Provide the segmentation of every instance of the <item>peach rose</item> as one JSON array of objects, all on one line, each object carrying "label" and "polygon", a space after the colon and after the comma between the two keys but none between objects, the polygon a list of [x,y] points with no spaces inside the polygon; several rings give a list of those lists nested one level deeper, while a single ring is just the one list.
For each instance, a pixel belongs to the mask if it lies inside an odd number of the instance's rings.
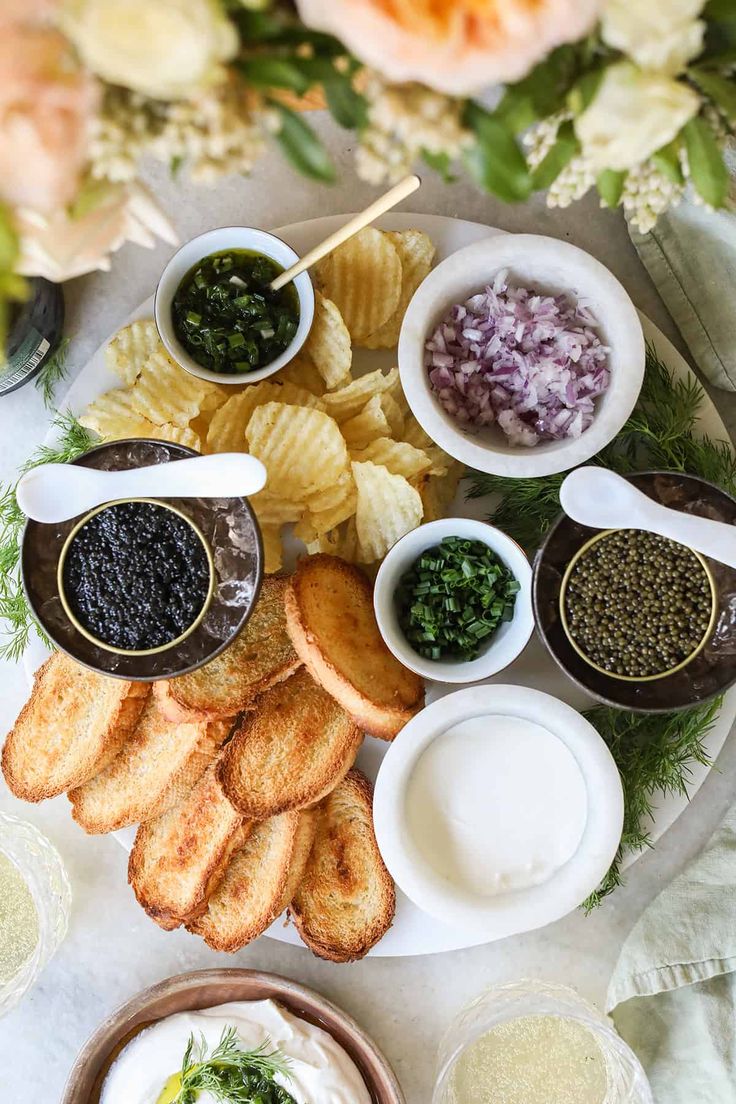
[{"label": "peach rose", "polygon": [[50,19],[58,7],[59,0],[0,0],[0,26],[4,27],[9,24],[29,23],[41,23]]},{"label": "peach rose", "polygon": [[296,0],[300,15],[307,25],[336,35],[354,55],[395,82],[417,81],[451,95],[468,95],[491,85],[519,80],[555,46],[580,38],[592,28],[601,9],[601,0],[339,0]]},{"label": "peach rose", "polygon": [[65,38],[51,29],[16,25],[4,28],[0,38],[0,198],[12,205],[46,211],[65,206],[75,196],[86,157],[89,121],[96,107],[98,94],[95,82],[74,64]]}]

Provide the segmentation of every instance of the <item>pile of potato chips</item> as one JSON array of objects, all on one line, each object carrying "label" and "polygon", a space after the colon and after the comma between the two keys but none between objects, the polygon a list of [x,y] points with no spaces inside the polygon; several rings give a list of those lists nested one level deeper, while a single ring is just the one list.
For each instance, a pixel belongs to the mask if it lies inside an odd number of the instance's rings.
[{"label": "pile of potato chips", "polygon": [[422,522],[442,516],[455,495],[461,467],[429,439],[409,410],[400,385],[398,369],[373,371],[355,378],[352,373],[353,347],[392,348],[397,344],[402,319],[412,295],[431,267],[435,247],[422,231],[384,232],[368,227],[327,257],[314,273],[317,290],[314,324],[302,352],[275,376],[255,384],[220,386],[191,375],[168,358],[151,320],[133,322],[114,336],[106,351],[107,362],[125,386],[105,394],[90,405],[79,421],[106,440],[137,436],[173,441],[205,453],[245,450],[261,459],[268,472],[267,487],[251,500],[262,530],[268,573],[281,568],[283,527],[289,524],[311,552],[326,551],[367,566],[381,560],[395,541]]}]

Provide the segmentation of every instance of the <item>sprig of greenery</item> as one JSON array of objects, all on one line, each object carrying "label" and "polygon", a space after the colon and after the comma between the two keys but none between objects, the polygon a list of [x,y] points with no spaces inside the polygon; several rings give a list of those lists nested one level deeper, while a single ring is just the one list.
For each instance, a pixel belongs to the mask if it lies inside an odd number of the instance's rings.
[{"label": "sprig of greenery", "polygon": [[[677,380],[652,348],[648,345],[644,383],[639,400],[631,416],[614,442],[589,462],[626,474],[651,468],[693,473],[717,484],[730,493],[736,493],[736,456],[729,443],[696,434],[696,423],[705,398],[704,391],[693,375]],[[501,495],[489,519],[530,551],[536,548],[560,512],[559,490],[566,473],[533,479],[517,479],[471,472],[468,498]]]},{"label": "sprig of greenery", "polygon": [[[0,620],[1,626],[0,659],[19,660],[29,643],[33,631],[49,647],[50,642],[31,612],[22,585],[20,570],[20,556],[23,527],[26,519],[18,505],[15,492],[16,484],[0,486]],[[48,462],[70,462],[89,449],[95,443],[93,435],[83,427],[68,410],[57,415],[53,424],[58,433],[58,442],[51,446],[40,446],[19,470],[19,477],[32,468]]]},{"label": "sprig of greenery", "polygon": [[624,791],[624,822],[621,842],[614,861],[600,885],[582,904],[587,914],[597,906],[622,883],[621,864],[624,854],[640,851],[653,845],[646,825],[654,813],[656,794],[671,794],[687,796],[693,762],[707,766],[709,760],[705,747],[705,740],[716,720],[722,705],[722,697],[709,703],[683,711],[656,715],[633,713],[603,706],[592,708],[584,713],[606,742],[618,767]]},{"label": "sprig of greenery", "polygon": [[[692,762],[708,763],[704,742],[722,703],[718,702],[671,714],[649,716],[600,707],[586,714],[607,741],[621,774],[625,800],[625,819],[620,849],[600,887],[585,901],[586,912],[594,908],[621,883],[621,860],[625,854],[652,845],[645,824],[653,809],[652,798],[657,793],[686,793]],[[647,347],[645,383],[634,411],[617,438],[590,462],[625,474],[648,469],[674,470],[701,476],[732,494],[736,493],[736,456],[729,442],[698,435],[697,421],[706,394],[692,374],[677,380],[651,347]],[[534,551],[560,513],[559,490],[566,473],[535,479],[511,479],[471,472],[468,497],[501,496],[489,519],[530,551]]]},{"label": "sprig of greenery", "polygon": [[289,1078],[290,1060],[277,1050],[272,1050],[268,1041],[252,1051],[241,1047],[235,1028],[226,1026],[217,1045],[208,1056],[207,1040],[202,1036],[199,1042],[191,1034],[184,1055],[180,1073],[170,1078],[159,1097],[156,1104],[195,1104],[201,1093],[206,1092],[223,1104],[295,1104],[294,1097],[274,1080],[277,1074]]},{"label": "sprig of greenery", "polygon": [[54,406],[56,388],[66,379],[68,368],[67,360],[70,342],[68,338],[63,338],[54,353],[45,363],[36,377],[35,384],[36,388],[41,391],[44,404],[48,410]]}]

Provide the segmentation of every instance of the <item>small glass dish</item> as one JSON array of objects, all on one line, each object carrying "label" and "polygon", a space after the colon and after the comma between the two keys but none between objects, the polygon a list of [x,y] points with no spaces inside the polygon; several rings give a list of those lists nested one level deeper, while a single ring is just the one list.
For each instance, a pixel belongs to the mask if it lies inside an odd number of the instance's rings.
[{"label": "small glass dish", "polygon": [[440,1043],[438,1055],[438,1072],[431,1104],[464,1104],[453,1088],[455,1066],[469,1047],[485,1034],[513,1020],[529,1017],[557,1017],[574,1021],[590,1033],[601,1052],[605,1067],[607,1087],[603,1104],[653,1104],[653,1096],[646,1076],[636,1056],[617,1033],[611,1020],[568,987],[530,979],[524,979],[514,983],[489,989],[462,1011],[451,1024]]},{"label": "small glass dish", "polygon": [[71,889],[67,874],[58,851],[34,826],[11,815],[0,812],[0,855],[8,858],[20,874],[29,889],[37,916],[38,934],[34,949],[13,976],[0,983],[0,1017],[15,1006],[36,981],[41,972],[53,956],[66,935],[71,907]]}]

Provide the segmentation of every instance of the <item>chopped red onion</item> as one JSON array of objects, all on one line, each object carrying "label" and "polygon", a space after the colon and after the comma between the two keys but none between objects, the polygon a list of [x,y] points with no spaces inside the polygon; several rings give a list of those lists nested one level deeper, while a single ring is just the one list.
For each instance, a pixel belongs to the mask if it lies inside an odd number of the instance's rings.
[{"label": "chopped red onion", "polygon": [[595,331],[598,324],[588,305],[563,294],[552,296],[508,284],[508,270],[502,270],[485,290],[452,307],[425,345],[425,361],[432,388],[443,408],[463,425],[482,426],[496,422],[512,445],[533,446],[540,441],[579,437],[593,422],[596,401],[609,387],[608,350]]}]

